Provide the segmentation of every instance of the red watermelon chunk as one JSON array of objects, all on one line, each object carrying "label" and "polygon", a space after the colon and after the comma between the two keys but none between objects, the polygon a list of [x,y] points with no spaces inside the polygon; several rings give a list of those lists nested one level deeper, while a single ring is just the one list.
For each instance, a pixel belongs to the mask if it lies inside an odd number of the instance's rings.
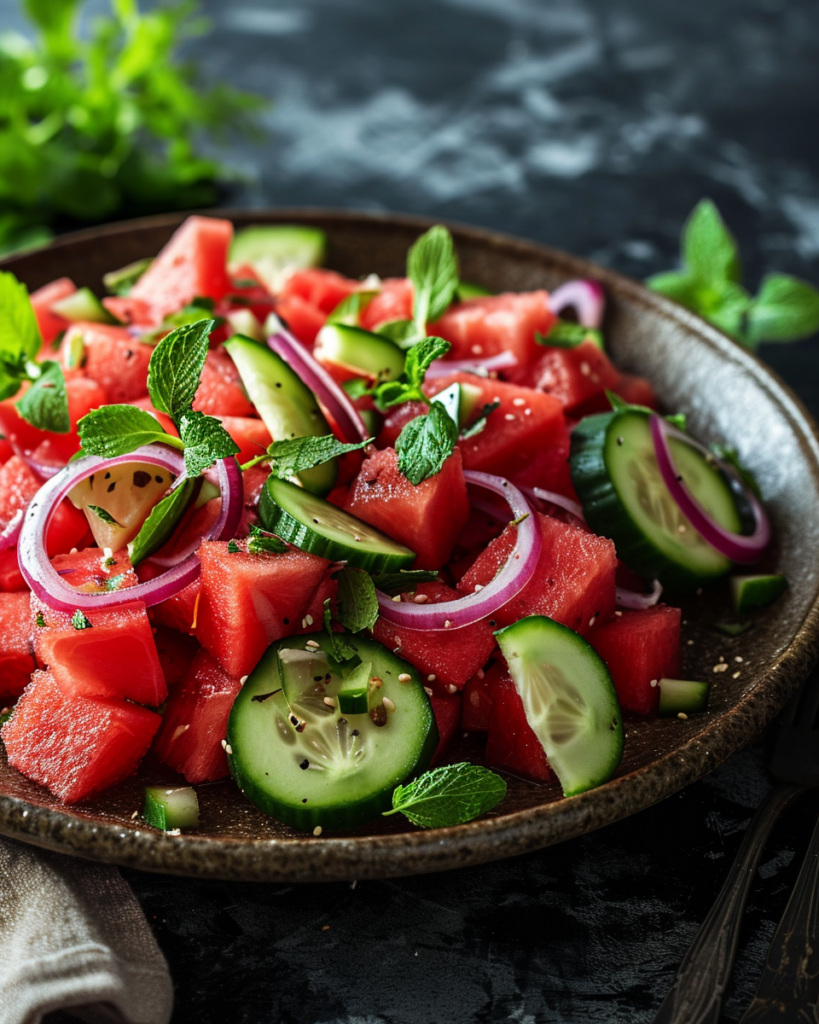
[{"label": "red watermelon chunk", "polygon": [[[493,618],[498,627],[507,626],[529,615],[545,615],[586,636],[596,623],[607,621],[614,612],[616,559],[614,544],[609,540],[537,512],[543,543],[540,558],[533,577],[520,592],[494,614]],[[491,581],[510,555],[515,543],[515,527],[507,526],[503,533],[489,545],[457,585],[462,594],[472,593],[477,585],[484,586]]]},{"label": "red watermelon chunk", "polygon": [[467,681],[463,691],[463,701],[461,723],[462,728],[467,732],[487,732],[490,726],[492,710],[491,687],[491,676],[480,669],[477,674]]},{"label": "red watermelon chunk", "polygon": [[461,712],[461,694],[443,695],[434,693],[430,699],[439,735],[439,742],[430,762],[431,766],[438,765],[447,753],[460,726]]},{"label": "red watermelon chunk", "polygon": [[227,542],[204,542],[199,550],[201,565],[201,594],[197,617],[196,635],[201,643],[229,674],[239,678],[250,673],[271,642],[296,633],[304,613],[329,564],[325,559],[300,551],[290,551],[280,554],[271,553],[249,554],[242,542],[238,552],[230,553]]},{"label": "red watermelon chunk", "polygon": [[373,452],[365,459],[360,472],[350,489],[344,509],[416,552],[415,568],[440,569],[449,558],[456,540],[467,521],[470,509],[460,452],[456,448],[438,474],[414,486],[398,469],[398,456],[393,448]]},{"label": "red watermelon chunk", "polygon": [[50,282],[32,293],[30,298],[43,342],[43,348],[47,349],[70,324],[68,320],[51,310],[52,305],[67,297],[76,291],[76,286],[70,278],[64,277]]},{"label": "red watermelon chunk", "polygon": [[16,548],[10,548],[0,553],[0,593],[24,592],[28,597],[28,587],[19,569],[18,557]]},{"label": "red watermelon chunk", "polygon": [[380,431],[376,439],[377,448],[394,448],[398,437],[406,424],[419,416],[428,413],[428,405],[421,401],[409,401],[401,404],[388,411],[385,417]]},{"label": "red watermelon chunk", "polygon": [[490,687],[492,710],[486,749],[486,764],[535,781],[546,782],[553,777],[542,746],[527,720],[522,700],[504,664],[500,663],[487,672]]},{"label": "red watermelon chunk", "polygon": [[567,413],[579,418],[589,413],[608,410],[610,406],[604,391],[614,389],[618,382],[620,375],[607,356],[592,341],[586,341],[572,349],[546,347],[541,349],[534,365],[526,369],[519,367],[514,368],[506,374],[510,379],[539,389],[553,396]]},{"label": "red watermelon chunk", "polygon": [[[16,455],[0,466],[0,530],[4,529],[17,515],[23,511],[42,485],[40,478]],[[66,500],[59,505],[54,514],[47,537],[47,550],[50,556],[65,552],[77,545],[87,532],[87,522],[83,514],[76,509]],[[22,579],[17,568],[17,551],[14,549],[0,553],[0,591],[23,589]]]},{"label": "red watermelon chunk", "polygon": [[208,415],[238,417],[251,417],[255,415],[255,409],[243,390],[238,370],[224,348],[220,347],[211,350],[208,354],[201,377],[201,381],[193,403],[193,408]]},{"label": "red watermelon chunk", "polygon": [[613,389],[623,400],[631,404],[646,406],[653,409],[658,409],[659,405],[657,397],[649,381],[642,377],[629,374],[620,374],[617,384]]},{"label": "red watermelon chunk", "polygon": [[182,682],[169,699],[154,748],[160,760],[183,775],[187,782],[194,784],[215,781],[229,774],[227,759],[222,744],[226,735],[228,719],[233,702],[241,687],[241,682],[224,671],[218,663],[205,651],[199,650]]},{"label": "red watermelon chunk", "polygon": [[[148,365],[153,349],[132,336],[127,328],[91,322],[79,322],[72,325],[66,333],[60,348],[59,358],[66,375],[81,375],[97,382],[104,390],[107,402],[111,404],[127,403],[147,394]],[[81,351],[82,355],[78,365],[73,365],[77,355],[71,350],[79,347],[78,338],[82,341]]]},{"label": "red watermelon chunk", "polygon": [[[372,631],[374,638],[412,663],[421,673],[422,680],[434,683],[437,693],[448,687],[460,688],[486,663],[496,646],[492,627],[484,620],[459,629],[415,630],[393,624],[380,615]],[[416,594],[426,596],[430,604],[459,599],[459,593],[442,583],[424,583],[417,586]]]},{"label": "red watermelon chunk", "polygon": [[646,715],[656,713],[660,695],[657,683],[662,678],[677,678],[680,670],[680,652],[681,612],[679,608],[659,604],[644,610],[629,610],[618,612],[612,620],[592,632],[589,640],[608,666],[617,691],[618,699],[623,709]]},{"label": "red watermelon chunk", "polygon": [[154,627],[154,638],[158,656],[168,690],[172,693],[186,676],[194,658],[201,649],[195,638],[178,630],[164,626]]},{"label": "red watermelon chunk", "polygon": [[278,302],[275,311],[299,341],[311,348],[315,342],[317,334],[326,321],[326,315],[310,303],[295,295],[284,301]]},{"label": "red watermelon chunk", "polygon": [[[181,591],[149,609],[149,616],[154,626],[163,626],[190,635],[195,632],[195,623],[201,583],[198,578]],[[139,568],[140,580],[146,580],[162,574],[166,570],[152,565],[149,571],[148,563],[143,562]]]},{"label": "red watermelon chunk", "polygon": [[324,602],[329,599],[331,611],[335,610],[336,599],[338,591],[338,582],[331,574],[332,566],[328,566],[324,576],[320,582],[305,609],[301,618],[298,633],[310,633],[322,628],[324,620]]},{"label": "red watermelon chunk", "polygon": [[459,442],[465,469],[485,472],[501,476],[517,484],[549,487],[565,469],[567,438],[565,421],[560,404],[556,399],[532,389],[462,373],[457,373],[433,382],[425,388],[429,396],[436,395],[454,383],[468,384],[482,393],[475,405],[476,411],[498,399],[501,403],[490,415],[485,428],[476,436]]},{"label": "red watermelon chunk", "polygon": [[127,778],[135,772],[161,722],[160,715],[125,700],[89,698],[65,691],[50,672],[37,671],[17,704],[11,718],[0,731],[6,750],[9,764],[34,781],[44,786],[65,803],[74,803],[103,791]]},{"label": "red watermelon chunk", "polygon": [[222,424],[238,446],[240,450],[236,457],[240,465],[250,461],[265,452],[272,440],[269,430],[260,419],[251,417],[221,416]]},{"label": "red watermelon chunk", "polygon": [[157,323],[188,304],[196,297],[207,297],[217,301],[229,293],[232,287],[227,271],[227,258],[233,232],[231,221],[211,217],[191,216],[177,230],[149,267],[132,288],[128,297],[132,302],[141,300],[148,304]]},{"label": "red watermelon chunk", "polygon": [[0,704],[16,699],[23,691],[36,667],[33,648],[29,596],[25,591],[18,593],[0,593]]},{"label": "red watermelon chunk", "polygon": [[387,279],[383,281],[379,292],[360,314],[360,323],[363,328],[374,331],[383,324],[391,321],[412,319],[413,311],[413,290],[411,282],[407,278]]},{"label": "red watermelon chunk", "polygon": [[278,298],[286,302],[295,296],[309,303],[326,315],[332,312],[343,299],[361,287],[359,282],[345,277],[333,271],[319,268],[294,271],[286,280],[278,293]]},{"label": "red watermelon chunk", "polygon": [[544,290],[527,293],[510,293],[470,299],[454,305],[436,322],[429,326],[429,333],[445,338],[453,346],[448,357],[456,359],[484,358],[508,351],[517,356],[519,368],[527,367],[542,351],[535,339],[535,332],[546,335],[557,319],[549,308],[549,295]]}]

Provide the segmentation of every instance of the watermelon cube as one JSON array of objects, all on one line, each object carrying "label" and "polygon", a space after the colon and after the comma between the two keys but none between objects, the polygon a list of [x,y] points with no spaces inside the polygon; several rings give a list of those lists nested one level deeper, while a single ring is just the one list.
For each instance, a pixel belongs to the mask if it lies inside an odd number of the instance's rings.
[{"label": "watermelon cube", "polygon": [[229,775],[227,759],[222,744],[226,735],[228,719],[233,702],[241,687],[240,680],[230,675],[205,651],[200,650],[192,662],[184,678],[169,700],[164,713],[162,726],[155,740],[154,748],[161,761],[180,773],[192,784],[214,781]]},{"label": "watermelon cube", "polygon": [[248,417],[221,416],[222,424],[240,449],[236,457],[240,465],[250,461],[260,455],[264,454],[272,439],[269,431],[260,418]]},{"label": "watermelon cube", "polygon": [[311,268],[292,272],[278,292],[278,298],[286,302],[295,296],[309,303],[326,315],[333,311],[342,300],[354,292],[359,290],[361,286],[359,282],[345,277],[333,271],[319,268]]},{"label": "watermelon cube", "polygon": [[461,726],[467,732],[488,732],[490,726],[492,710],[491,687],[491,679],[488,673],[481,670],[468,681],[463,690],[463,700]]},{"label": "watermelon cube", "polygon": [[428,325],[430,334],[442,337],[451,343],[450,357],[456,359],[484,358],[508,351],[515,355],[521,368],[531,363],[542,350],[535,340],[535,332],[546,335],[557,319],[549,307],[549,295],[544,290],[527,293],[508,293],[470,299],[452,306],[436,323]]},{"label": "watermelon cube", "polygon": [[14,700],[22,693],[36,667],[33,647],[29,596],[27,592],[18,593],[0,593],[0,705]]},{"label": "watermelon cube", "polygon": [[[147,394],[148,365],[153,350],[151,346],[138,341],[125,327],[89,322],[79,322],[72,325],[66,333],[61,344],[59,358],[67,377],[73,374],[94,380],[103,388],[108,404],[128,403]],[[77,348],[82,354],[77,362]]]},{"label": "watermelon cube", "polygon": [[413,290],[411,282],[405,278],[387,279],[382,282],[380,291],[364,309],[360,316],[360,323],[363,328],[373,331],[383,324],[391,321],[412,319],[413,311]]},{"label": "watermelon cube", "polygon": [[[615,577],[617,561],[613,543],[586,530],[536,512],[542,535],[542,552],[533,576],[520,592],[492,615],[497,628],[509,625],[528,615],[545,615],[586,636],[597,623],[605,622],[612,616],[615,606]],[[491,581],[509,557],[515,543],[515,527],[507,526],[503,533],[488,546],[458,583],[458,590],[464,594],[472,593],[477,585],[484,586]]]},{"label": "watermelon cube", "polygon": [[297,295],[293,295],[285,301],[277,302],[275,312],[285,323],[298,340],[308,347],[312,347],[315,342],[317,334],[326,321],[326,315],[309,302]]},{"label": "watermelon cube", "polygon": [[201,593],[197,617],[196,635],[200,642],[231,676],[241,677],[250,673],[270,643],[285,636],[292,635],[300,626],[303,615],[329,564],[325,559],[300,551],[252,554],[246,551],[246,544],[240,543],[240,551],[230,552],[228,542],[204,542],[199,549],[201,567]]},{"label": "watermelon cube", "polygon": [[660,695],[658,681],[662,678],[677,678],[680,670],[680,650],[681,612],[679,608],[659,604],[645,610],[625,610],[617,613],[611,621],[594,630],[588,639],[609,667],[621,707],[625,710],[647,715],[656,713]]},{"label": "watermelon cube", "polygon": [[499,663],[488,672],[492,709],[486,748],[486,765],[501,769],[518,776],[540,782],[548,782],[553,776],[542,746],[527,720],[522,700],[505,665]]},{"label": "watermelon cube", "polygon": [[9,593],[24,592],[28,598],[28,587],[19,569],[18,557],[16,548],[10,548],[0,553],[0,593]]},{"label": "watermelon cube", "polygon": [[255,409],[243,390],[238,370],[224,348],[218,347],[209,352],[202,372],[200,384],[193,403],[193,408],[206,414],[216,416],[251,417],[255,415]]},{"label": "watermelon cube", "polygon": [[417,553],[413,568],[440,569],[449,558],[456,540],[467,521],[470,509],[460,452],[456,449],[445,462],[440,472],[415,486],[398,470],[398,456],[393,448],[373,452],[365,459],[360,472],[350,489],[344,508],[353,515],[366,522]]},{"label": "watermelon cube", "polygon": [[195,638],[178,630],[164,626],[154,627],[154,638],[158,656],[168,690],[171,692],[178,687],[187,674],[194,657],[198,654],[201,649]]},{"label": "watermelon cube", "polygon": [[0,732],[7,754],[9,764],[37,783],[44,786],[66,804],[86,799],[124,780],[135,772],[161,722],[159,715],[139,705],[119,699],[90,698],[66,691],[49,672],[37,671]]},{"label": "watermelon cube", "polygon": [[76,291],[76,286],[70,278],[64,277],[52,281],[31,293],[30,298],[42,339],[44,350],[48,348],[70,324],[65,318],[52,311],[52,305],[67,297]]},{"label": "watermelon cube", "polygon": [[441,762],[447,753],[460,726],[461,712],[461,694],[437,694],[433,693],[430,699],[439,735],[439,742],[430,762],[433,767]]}]

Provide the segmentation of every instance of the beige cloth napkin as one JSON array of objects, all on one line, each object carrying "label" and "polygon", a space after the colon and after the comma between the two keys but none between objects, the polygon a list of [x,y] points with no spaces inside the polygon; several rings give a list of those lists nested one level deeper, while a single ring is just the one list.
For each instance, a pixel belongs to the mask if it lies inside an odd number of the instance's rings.
[{"label": "beige cloth napkin", "polygon": [[39,1024],[44,1014],[61,1009],[91,1024],[167,1024],[172,1012],[173,990],[168,967],[135,896],[116,868],[103,866],[26,846],[13,840],[0,838],[0,1024]]}]

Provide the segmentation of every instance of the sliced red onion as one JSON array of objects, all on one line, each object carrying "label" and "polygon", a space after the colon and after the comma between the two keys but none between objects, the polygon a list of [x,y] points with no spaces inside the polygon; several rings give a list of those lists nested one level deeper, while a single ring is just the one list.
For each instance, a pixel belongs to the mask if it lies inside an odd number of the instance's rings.
[{"label": "sliced red onion", "polygon": [[662,586],[658,580],[653,580],[651,593],[646,594],[633,591],[620,587],[616,587],[616,604],[618,608],[633,609],[647,609],[657,604],[663,592]]},{"label": "sliced red onion", "polygon": [[35,457],[33,454],[23,449],[16,443],[12,441],[12,448],[15,454],[38,476],[43,480],[47,480],[51,478],[64,468],[64,464],[52,464],[43,462]]},{"label": "sliced red onion", "polygon": [[[56,509],[76,485],[101,470],[133,462],[141,462],[160,467],[177,476],[176,487],[184,476],[184,459],[179,451],[154,443],[113,459],[106,459],[96,456],[85,456],[69,464],[38,491],[26,510],[20,534],[18,555],[21,573],[34,594],[47,605],[59,611],[109,609],[131,601],[142,601],[149,606],[160,603],[177,593],[197,578],[200,568],[198,557],[193,552],[185,560],[156,579],[122,590],[96,594],[81,592],[69,586],[53,566],[46,552],[44,540]],[[217,537],[216,525],[220,526],[222,539],[238,526],[243,504],[242,474],[234,457],[219,463],[224,507],[208,539]]]},{"label": "sliced red onion", "polygon": [[579,503],[557,492],[547,490],[537,487],[523,487],[524,492],[563,509],[581,521],[585,523],[585,518],[582,507]]},{"label": "sliced red onion", "polygon": [[501,477],[474,471],[465,471],[464,476],[469,485],[486,489],[502,497],[507,503],[515,520],[523,518],[517,527],[517,541],[508,559],[493,580],[480,590],[459,599],[435,604],[417,604],[411,601],[396,602],[387,594],[378,591],[379,613],[390,622],[419,631],[462,628],[491,615],[522,590],[534,573],[541,553],[542,541],[539,525],[526,498],[517,487]]},{"label": "sliced red onion", "polygon": [[339,429],[343,442],[354,443],[365,440],[370,436],[357,410],[345,392],[325,369],[314,358],[302,343],[298,341],[275,314],[270,314],[266,323],[268,334],[267,343],[272,350],[282,357],[327,410]]},{"label": "sliced red onion", "polygon": [[0,553],[16,545],[21,531],[24,515],[24,509],[19,509],[1,532],[0,530]]},{"label": "sliced red onion", "polygon": [[[758,561],[771,539],[771,527],[764,509],[754,493],[739,480],[755,520],[754,532],[749,535],[737,534],[724,528],[708,514],[694,497],[677,470],[668,441],[669,436],[676,438],[713,458],[703,446],[675,428],[660,416],[652,415],[650,419],[651,434],[661,476],[672,498],[703,539],[718,551],[734,562],[748,564]],[[727,472],[731,472],[730,467],[724,466]]]},{"label": "sliced red onion", "polygon": [[458,372],[487,373],[516,366],[518,362],[517,357],[511,351],[504,351],[493,356],[482,359],[451,360],[443,359],[434,360],[426,372],[426,380],[438,379]]},{"label": "sliced red onion", "polygon": [[601,328],[605,306],[605,295],[602,285],[596,281],[587,279],[567,282],[551,293],[549,299],[549,307],[556,316],[568,307],[575,309],[579,324],[591,328]]}]

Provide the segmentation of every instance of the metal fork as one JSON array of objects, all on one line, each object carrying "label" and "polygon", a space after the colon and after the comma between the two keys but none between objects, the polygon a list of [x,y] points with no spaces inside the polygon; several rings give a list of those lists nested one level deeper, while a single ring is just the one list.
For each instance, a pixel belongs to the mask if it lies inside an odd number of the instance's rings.
[{"label": "metal fork", "polygon": [[[714,905],[696,935],[681,964],[672,987],[660,1007],[653,1024],[718,1024],[723,994],[733,966],[742,916],[763,847],[780,813],[796,797],[819,784],[819,673],[814,672],[793,696],[775,724],[767,767],[777,782],[755,813],[733,864]],[[760,1024],[818,1020],[819,1016],[806,1016],[809,1002],[816,1002],[819,985],[819,943],[815,942],[819,912],[819,820],[794,889],[770,948],[765,972],[753,1002],[739,1024]]]}]

